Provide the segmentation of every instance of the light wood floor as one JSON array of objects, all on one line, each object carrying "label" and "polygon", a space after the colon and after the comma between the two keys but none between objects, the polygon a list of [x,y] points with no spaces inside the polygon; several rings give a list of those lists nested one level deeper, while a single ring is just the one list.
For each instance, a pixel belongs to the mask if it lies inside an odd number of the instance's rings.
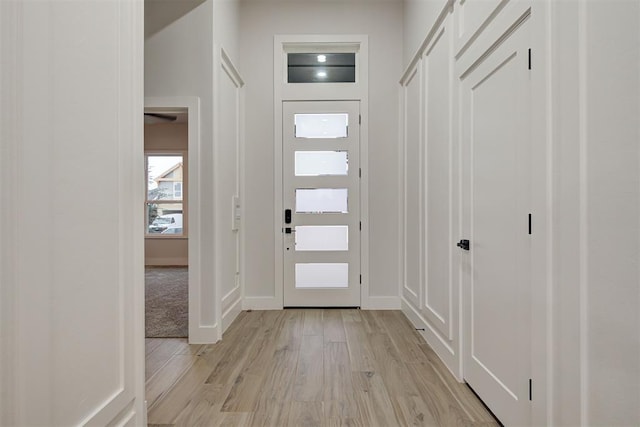
[{"label": "light wood floor", "polygon": [[225,333],[223,340],[214,345],[189,345],[181,339],[148,339],[146,359],[148,418],[149,425],[214,426],[401,426],[418,425],[441,426],[496,425],[494,419],[465,385],[458,383],[400,311],[369,311],[350,309],[297,309],[281,311],[243,311]]}]

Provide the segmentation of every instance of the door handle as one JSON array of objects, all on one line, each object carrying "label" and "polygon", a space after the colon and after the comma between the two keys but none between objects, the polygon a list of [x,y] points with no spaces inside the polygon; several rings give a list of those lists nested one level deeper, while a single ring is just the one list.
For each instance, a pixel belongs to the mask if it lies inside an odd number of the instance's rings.
[{"label": "door handle", "polygon": [[284,218],[285,224],[291,224],[292,218],[292,210],[290,209],[285,209]]},{"label": "door handle", "polygon": [[465,239],[461,240],[455,245],[462,249],[468,251],[470,250],[470,244],[469,240],[468,240]]}]

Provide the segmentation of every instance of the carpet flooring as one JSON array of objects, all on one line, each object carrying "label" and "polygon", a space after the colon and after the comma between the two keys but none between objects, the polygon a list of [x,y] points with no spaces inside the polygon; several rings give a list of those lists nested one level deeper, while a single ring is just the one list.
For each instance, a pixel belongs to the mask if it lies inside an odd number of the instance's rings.
[{"label": "carpet flooring", "polygon": [[145,272],[145,334],[147,338],[182,338],[188,336],[188,267],[146,267]]}]

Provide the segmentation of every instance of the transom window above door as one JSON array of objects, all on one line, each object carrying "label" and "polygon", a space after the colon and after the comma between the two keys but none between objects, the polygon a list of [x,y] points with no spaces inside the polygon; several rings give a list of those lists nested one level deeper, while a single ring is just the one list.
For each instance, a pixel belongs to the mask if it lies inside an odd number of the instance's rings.
[{"label": "transom window above door", "polygon": [[287,53],[287,83],[355,83],[356,79],[356,53]]}]

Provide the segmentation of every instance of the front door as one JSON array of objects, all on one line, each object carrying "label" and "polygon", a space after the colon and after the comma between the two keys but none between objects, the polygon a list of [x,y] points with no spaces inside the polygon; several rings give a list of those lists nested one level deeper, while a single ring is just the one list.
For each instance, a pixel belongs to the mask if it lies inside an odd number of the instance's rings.
[{"label": "front door", "polygon": [[464,336],[464,378],[505,425],[528,425],[530,420],[531,301],[530,297],[531,229],[530,225],[531,187],[531,73],[528,62],[529,33],[528,24],[524,23],[463,80],[463,133],[462,144],[464,156],[464,241],[459,242],[463,262]]},{"label": "front door", "polygon": [[283,197],[282,219],[284,274],[284,307],[301,307],[360,306],[360,237],[359,102],[355,101],[290,101],[283,103]]}]

